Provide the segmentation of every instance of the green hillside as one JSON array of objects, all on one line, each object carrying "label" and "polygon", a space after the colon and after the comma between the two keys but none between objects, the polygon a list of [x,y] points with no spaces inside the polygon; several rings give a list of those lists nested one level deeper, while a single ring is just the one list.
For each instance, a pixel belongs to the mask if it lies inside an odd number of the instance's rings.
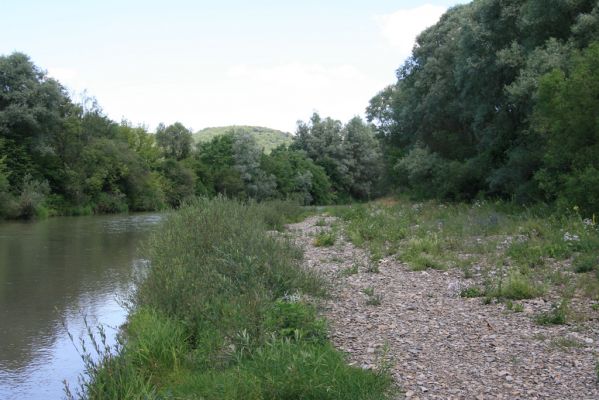
[{"label": "green hillside", "polygon": [[254,136],[259,146],[262,147],[267,154],[271,152],[271,150],[283,144],[288,145],[292,142],[292,135],[289,133],[269,128],[252,126],[235,126],[215,127],[205,128],[195,133],[193,137],[196,142],[206,142],[212,140],[214,137],[228,133],[232,131],[236,133],[248,133]]}]

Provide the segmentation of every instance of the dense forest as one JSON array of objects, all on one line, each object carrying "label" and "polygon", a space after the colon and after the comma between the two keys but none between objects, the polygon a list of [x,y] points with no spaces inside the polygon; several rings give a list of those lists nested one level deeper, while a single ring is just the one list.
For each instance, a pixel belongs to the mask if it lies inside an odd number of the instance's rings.
[{"label": "dense forest", "polygon": [[290,145],[283,144],[267,153],[251,132],[239,128],[195,144],[190,129],[178,122],[168,126],[160,124],[154,133],[125,121],[118,123],[109,119],[93,99],[86,99],[80,104],[73,102],[59,82],[49,77],[23,53],[0,57],[0,218],[29,218],[49,215],[76,215],[130,211],[158,210],[167,207],[177,207],[193,197],[222,195],[242,199],[292,199],[304,204],[322,204],[351,199],[369,199],[379,188],[372,183],[382,163],[381,150],[371,127],[357,117],[344,125],[339,121],[314,115],[309,122],[299,124],[298,139]]},{"label": "dense forest", "polygon": [[595,0],[476,0],[471,3],[451,8],[438,23],[420,34],[411,56],[397,71],[397,82],[383,90],[371,100],[367,113],[384,144],[387,178],[393,184],[411,189],[418,196],[468,201],[481,195],[511,199],[520,202],[547,202],[566,209],[576,208],[589,215],[599,210],[599,3]]},{"label": "dense forest", "polygon": [[73,103],[62,86],[20,53],[0,57],[0,217],[27,218],[49,214],[81,214],[175,208],[191,197],[222,195],[243,199],[296,199],[304,205],[368,199],[386,192],[405,191],[416,197],[467,200],[483,197],[508,199],[521,203],[543,202],[590,215],[599,211],[599,4],[594,0],[477,0],[450,9],[437,24],[421,33],[410,58],[397,70],[397,82],[378,93],[367,108],[368,124],[357,117],[345,123],[316,114],[308,121],[299,123],[291,142],[267,151],[246,130],[238,129],[195,144],[191,131],[181,123],[158,126],[155,133],[129,123],[109,120],[93,100]]}]

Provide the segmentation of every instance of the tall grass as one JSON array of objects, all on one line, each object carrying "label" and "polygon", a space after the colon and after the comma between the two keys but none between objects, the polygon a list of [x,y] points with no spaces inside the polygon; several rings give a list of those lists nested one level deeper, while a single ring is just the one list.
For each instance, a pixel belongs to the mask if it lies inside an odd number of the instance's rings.
[{"label": "tall grass", "polygon": [[82,396],[92,399],[119,398],[122,394],[137,391],[147,398],[207,399],[385,399],[389,394],[391,380],[387,374],[371,372],[348,366],[342,355],[329,344],[325,322],[319,319],[314,307],[302,299],[324,294],[320,278],[300,267],[302,252],[290,242],[267,231],[283,227],[284,221],[297,219],[302,210],[287,204],[246,204],[218,198],[210,200],[198,200],[171,214],[158,232],[149,239],[145,251],[152,266],[132,297],[133,309],[122,335],[122,346],[117,353],[105,357],[89,374]]}]

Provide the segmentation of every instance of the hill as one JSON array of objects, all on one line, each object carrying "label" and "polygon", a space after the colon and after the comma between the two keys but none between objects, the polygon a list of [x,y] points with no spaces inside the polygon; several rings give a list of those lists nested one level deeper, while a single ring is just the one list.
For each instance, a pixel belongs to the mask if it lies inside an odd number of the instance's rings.
[{"label": "hill", "polygon": [[259,146],[261,146],[267,154],[282,144],[289,145],[292,140],[292,135],[289,133],[265,127],[247,126],[234,126],[216,127],[211,127],[203,129],[195,133],[193,136],[196,143],[209,141],[215,137],[233,131],[237,133],[248,133],[253,136],[254,136]]}]

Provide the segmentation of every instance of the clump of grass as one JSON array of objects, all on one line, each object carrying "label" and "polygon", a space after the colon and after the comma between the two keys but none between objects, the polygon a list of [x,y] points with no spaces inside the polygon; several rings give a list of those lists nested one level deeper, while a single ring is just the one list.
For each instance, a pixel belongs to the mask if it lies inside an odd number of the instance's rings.
[{"label": "clump of grass", "polygon": [[507,309],[516,313],[519,313],[524,311],[524,305],[521,303],[516,303],[510,300],[509,300],[507,301],[506,302],[506,307]]},{"label": "clump of grass", "polygon": [[561,325],[566,324],[567,320],[568,304],[566,300],[561,300],[558,304],[554,304],[549,312],[541,313],[534,318],[536,322],[541,325]]},{"label": "clump of grass", "polygon": [[501,298],[511,300],[518,300],[531,299],[537,297],[543,293],[543,288],[531,281],[530,278],[517,271],[512,271],[505,280],[500,280],[495,288],[488,293],[491,297]]},{"label": "clump of grass", "polygon": [[480,289],[481,288],[475,286],[471,286],[460,291],[460,296],[464,298],[475,298],[482,297],[485,295],[484,291]]},{"label": "clump of grass", "polygon": [[376,262],[369,262],[366,267],[366,272],[369,273],[380,273],[380,269],[378,263]]},{"label": "clump of grass", "polygon": [[324,227],[328,225],[326,220],[323,218],[321,218],[316,221],[315,226],[322,227]]},{"label": "clump of grass", "polygon": [[403,258],[411,265],[412,270],[417,271],[423,271],[429,269],[441,270],[445,270],[446,268],[445,264],[434,258],[434,257],[427,254],[420,254],[415,256],[407,258]]},{"label": "clump of grass", "polygon": [[565,337],[561,337],[554,339],[551,341],[551,345],[556,348],[566,349],[571,348],[579,348],[583,347],[583,344],[576,340],[571,338]]},{"label": "clump of grass", "polygon": [[358,264],[353,264],[352,266],[345,269],[341,271],[341,275],[346,277],[349,276],[354,275],[359,273],[359,269]]},{"label": "clump of grass", "polygon": [[334,245],[336,241],[337,237],[335,230],[322,230],[317,233],[313,242],[315,246],[320,247],[329,247]]},{"label": "clump of grass", "polygon": [[368,287],[362,290],[362,291],[367,297],[366,304],[372,306],[377,306],[381,304],[383,297],[381,294],[376,294],[374,288],[372,287]]},{"label": "clump of grass", "polygon": [[276,301],[267,311],[265,316],[264,327],[267,332],[273,332],[278,338],[297,339],[320,342],[324,342],[327,337],[326,323],[323,319],[317,317],[315,308],[311,305],[300,302]]},{"label": "clump of grass", "polygon": [[599,256],[596,254],[583,254],[576,257],[573,262],[573,266],[576,273],[583,273],[590,272],[596,270],[599,265]]}]

